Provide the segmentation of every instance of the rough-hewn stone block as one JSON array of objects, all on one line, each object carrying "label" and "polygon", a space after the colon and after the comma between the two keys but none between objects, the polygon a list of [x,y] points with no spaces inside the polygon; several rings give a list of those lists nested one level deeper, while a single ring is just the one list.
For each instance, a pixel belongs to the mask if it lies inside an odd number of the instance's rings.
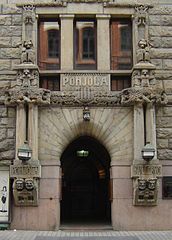
[{"label": "rough-hewn stone block", "polygon": [[149,18],[149,25],[152,25],[157,26],[161,25],[161,17],[157,15],[150,15]]},{"label": "rough-hewn stone block", "polygon": [[160,59],[151,59],[151,63],[153,63],[156,67],[158,69],[162,69],[162,60]]},{"label": "rough-hewn stone block", "polygon": [[3,106],[0,106],[0,116],[2,117],[6,117],[7,115],[7,108]]},{"label": "rough-hewn stone block", "polygon": [[155,75],[157,80],[172,80],[172,72],[170,71],[163,71],[159,72],[161,71],[156,71],[156,74]]},{"label": "rough-hewn stone block", "polygon": [[1,152],[0,155],[0,159],[4,160],[8,160],[9,159],[13,160],[15,156],[15,151],[13,150],[9,150],[7,151]]},{"label": "rough-hewn stone block", "polygon": [[166,116],[172,116],[172,106],[168,106],[170,107],[163,107],[163,114]]},{"label": "rough-hewn stone block", "polygon": [[0,25],[11,25],[11,16],[9,15],[0,15]]},{"label": "rough-hewn stone block", "polygon": [[0,71],[9,70],[10,70],[11,65],[10,60],[0,60]]},{"label": "rough-hewn stone block", "polygon": [[22,39],[21,41],[21,36],[19,37],[12,37],[12,47],[18,47],[19,45],[20,43],[21,45]]},{"label": "rough-hewn stone block", "polygon": [[22,25],[22,16],[20,15],[13,15],[12,18],[12,25]]},{"label": "rough-hewn stone block", "polygon": [[167,15],[163,16],[165,15],[161,16],[161,25],[166,26],[172,26],[172,16]]},{"label": "rough-hewn stone block", "polygon": [[170,59],[166,60],[163,60],[163,68],[166,69],[172,69],[172,60]]},{"label": "rough-hewn stone block", "polygon": [[0,152],[9,150],[14,149],[15,143],[14,139],[6,139],[0,142]]},{"label": "rough-hewn stone block", "polygon": [[9,107],[8,110],[8,117],[9,117],[12,118],[10,117],[14,118],[16,115],[16,113],[15,108],[13,108]]},{"label": "rough-hewn stone block", "polygon": [[20,58],[20,49],[18,48],[7,48],[5,49],[1,49],[0,54],[0,58],[8,59],[15,58]]},{"label": "rough-hewn stone block", "polygon": [[172,128],[157,128],[157,137],[160,138],[172,138]]},{"label": "rough-hewn stone block", "polygon": [[8,26],[10,27],[5,26],[1,26],[0,31],[0,36],[7,37],[17,36],[21,36],[22,30],[21,26]]},{"label": "rough-hewn stone block", "polygon": [[1,141],[5,139],[7,135],[7,130],[5,128],[1,128],[3,129],[0,129],[0,141]]},{"label": "rough-hewn stone block", "polygon": [[11,38],[9,37],[0,37],[0,48],[7,47],[11,47]]},{"label": "rough-hewn stone block", "polygon": [[172,36],[172,27],[170,26],[163,26],[165,27],[159,26],[153,26],[149,27],[149,30],[150,36]]},{"label": "rough-hewn stone block", "polygon": [[159,149],[158,152],[158,159],[163,160],[172,160],[172,150],[170,149]]},{"label": "rough-hewn stone block", "polygon": [[159,58],[160,59],[161,58],[163,59],[168,58],[166,59],[172,58],[172,48],[170,49],[164,49],[160,48],[162,49],[153,49],[151,50],[152,54],[152,58]]},{"label": "rough-hewn stone block", "polygon": [[2,13],[5,14],[12,14],[21,13],[22,9],[21,11],[21,8],[16,7],[16,5],[15,4],[11,5],[13,4],[4,4],[2,7]]},{"label": "rough-hewn stone block", "polygon": [[168,139],[158,139],[157,142],[157,147],[160,149],[168,148]]},{"label": "rough-hewn stone block", "polygon": [[172,7],[170,6],[163,6],[165,7],[161,6],[155,6],[155,7],[150,9],[149,12],[150,14],[159,15],[168,15],[172,14]]},{"label": "rough-hewn stone block", "polygon": [[7,138],[10,139],[12,138],[13,140],[15,137],[15,129],[8,129],[7,132]]},{"label": "rough-hewn stone block", "polygon": [[168,146],[171,150],[172,149],[172,138],[168,140]]}]

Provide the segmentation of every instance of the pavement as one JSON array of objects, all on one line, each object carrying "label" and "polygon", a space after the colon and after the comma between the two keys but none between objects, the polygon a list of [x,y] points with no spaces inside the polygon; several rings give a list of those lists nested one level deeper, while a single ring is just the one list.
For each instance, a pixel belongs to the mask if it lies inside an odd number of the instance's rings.
[{"label": "pavement", "polygon": [[104,231],[98,230],[100,231],[82,231],[84,230],[76,231],[63,230],[55,231],[34,231],[12,230],[2,230],[4,231],[0,231],[0,240],[172,240],[172,231],[114,231],[112,230]]}]

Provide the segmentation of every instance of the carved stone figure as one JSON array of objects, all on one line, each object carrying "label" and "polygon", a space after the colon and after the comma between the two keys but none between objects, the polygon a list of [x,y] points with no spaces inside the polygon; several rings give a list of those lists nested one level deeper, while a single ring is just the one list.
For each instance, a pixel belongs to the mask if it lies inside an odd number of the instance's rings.
[{"label": "carved stone figure", "polygon": [[22,45],[21,61],[21,63],[27,64],[25,63],[30,63],[34,64],[35,62],[35,52],[33,46],[32,40],[26,40],[28,41],[24,41]]},{"label": "carved stone figure", "polygon": [[23,20],[25,24],[32,24],[34,23],[36,18],[35,17],[35,7],[32,5],[27,5],[23,6]]},{"label": "carved stone figure", "polygon": [[138,43],[139,49],[137,51],[137,62],[150,62],[150,45],[147,40],[143,39],[141,39]]},{"label": "carved stone figure", "polygon": [[157,178],[151,178],[147,179],[141,178],[139,178],[135,180],[136,182],[136,184],[134,192],[134,205],[147,206],[156,205],[157,203],[157,191],[158,193],[157,186]]},{"label": "carved stone figure", "polygon": [[145,6],[141,5],[137,7],[135,7],[136,13],[137,22],[138,26],[143,25],[145,26],[147,21],[147,16],[148,6]]},{"label": "carved stone figure", "polygon": [[17,178],[14,180],[13,187],[13,193],[15,205],[20,206],[37,206],[38,204],[38,180],[35,178],[27,178],[27,176],[26,174],[26,178]]},{"label": "carved stone figure", "polygon": [[34,87],[38,87],[39,85],[39,74],[37,70],[33,69],[22,69],[24,70],[20,70],[18,71],[17,80],[17,86],[24,87],[22,88]]}]

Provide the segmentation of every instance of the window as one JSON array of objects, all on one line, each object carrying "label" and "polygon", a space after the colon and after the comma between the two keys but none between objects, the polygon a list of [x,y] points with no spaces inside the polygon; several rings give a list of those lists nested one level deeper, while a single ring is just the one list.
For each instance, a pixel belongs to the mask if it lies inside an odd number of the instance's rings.
[{"label": "window", "polygon": [[74,53],[75,51],[74,68],[77,69],[87,69],[89,70],[96,69],[96,25],[95,21],[90,20],[86,21],[81,20],[77,20],[75,21],[74,32]]},{"label": "window", "polygon": [[172,199],[172,177],[163,177],[162,180],[162,198],[165,199]]},{"label": "window", "polygon": [[56,76],[41,76],[40,79],[40,86],[41,88],[48,89],[52,91],[60,91],[60,76],[58,75]]},{"label": "window", "polygon": [[56,70],[60,68],[60,25],[58,21],[53,19],[50,19],[46,20],[40,20],[39,25],[39,41],[38,48],[39,46],[38,59],[38,63],[40,70]]},{"label": "window", "polygon": [[121,91],[123,89],[131,87],[131,80],[129,79],[132,79],[128,76],[113,76],[112,74],[111,79],[111,91]]},{"label": "window", "polygon": [[111,32],[111,70],[127,70],[132,68],[132,40],[131,21],[128,19],[124,20],[118,19],[113,19],[111,22],[110,30]]}]

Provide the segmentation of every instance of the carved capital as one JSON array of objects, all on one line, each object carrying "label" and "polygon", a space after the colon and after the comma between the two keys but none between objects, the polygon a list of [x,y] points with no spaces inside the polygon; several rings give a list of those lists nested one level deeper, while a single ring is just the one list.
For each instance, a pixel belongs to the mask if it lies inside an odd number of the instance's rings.
[{"label": "carved capital", "polygon": [[148,18],[148,11],[149,7],[145,5],[139,5],[141,6],[136,6],[135,9],[135,16],[136,22],[138,26],[142,25],[144,26],[146,25],[148,21],[147,22]]},{"label": "carved capital", "polygon": [[35,6],[31,5],[24,5],[23,8],[23,22],[26,24],[34,24],[36,18],[35,13]]}]

